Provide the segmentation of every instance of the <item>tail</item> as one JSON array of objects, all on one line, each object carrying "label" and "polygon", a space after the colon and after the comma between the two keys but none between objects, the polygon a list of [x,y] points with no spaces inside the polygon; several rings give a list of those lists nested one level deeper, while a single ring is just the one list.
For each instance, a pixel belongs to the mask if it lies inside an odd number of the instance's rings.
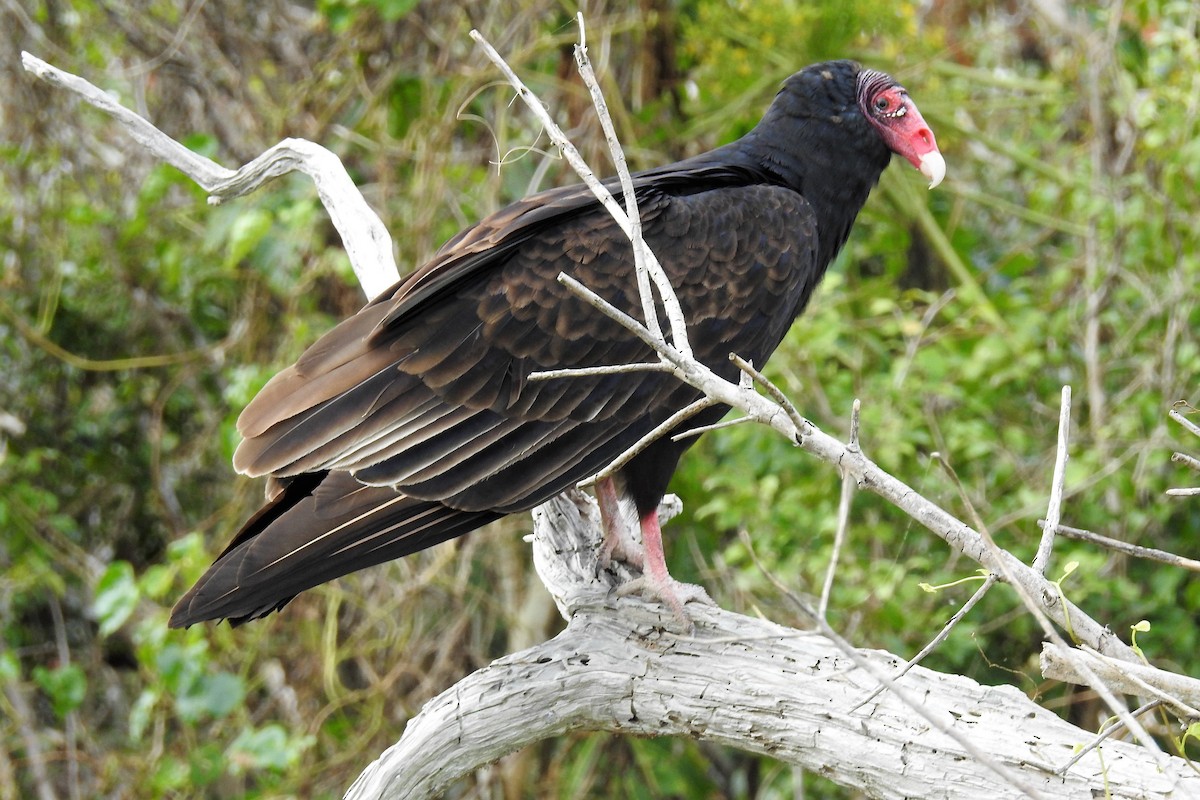
[{"label": "tail", "polygon": [[204,621],[228,619],[234,627],[280,609],[298,593],[351,572],[404,556],[466,533],[504,515],[489,511],[459,511],[432,501],[413,499],[391,488],[364,486],[346,472],[321,472],[298,475],[245,524],[225,550],[174,608],[168,624],[175,629]]}]

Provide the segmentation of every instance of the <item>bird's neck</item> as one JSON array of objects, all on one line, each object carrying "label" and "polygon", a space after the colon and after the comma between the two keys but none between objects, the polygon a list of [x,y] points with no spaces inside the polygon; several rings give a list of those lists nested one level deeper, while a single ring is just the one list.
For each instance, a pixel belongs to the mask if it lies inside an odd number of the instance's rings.
[{"label": "bird's neck", "polygon": [[750,156],[771,179],[802,194],[815,211],[820,231],[820,263],[828,265],[845,242],[855,219],[890,160],[891,153],[877,137],[859,130],[852,122],[817,118],[768,117],[759,126],[733,145]]}]

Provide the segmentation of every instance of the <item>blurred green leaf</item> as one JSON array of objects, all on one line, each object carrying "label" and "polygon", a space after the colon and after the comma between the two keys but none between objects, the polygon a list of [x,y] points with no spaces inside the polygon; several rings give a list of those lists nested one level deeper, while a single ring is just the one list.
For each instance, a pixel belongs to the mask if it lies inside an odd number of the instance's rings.
[{"label": "blurred green leaf", "polygon": [[116,561],[108,565],[98,582],[91,610],[99,622],[99,635],[108,637],[124,624],[136,607],[140,596],[132,565],[124,561]]},{"label": "blurred green leaf", "polygon": [[181,719],[187,722],[195,722],[207,715],[218,719],[226,716],[242,702],[245,692],[243,681],[240,677],[228,672],[218,672],[214,674],[202,674],[194,677],[174,698],[175,708]]},{"label": "blurred green leaf", "polygon": [[242,731],[231,744],[228,753],[232,771],[236,774],[246,771],[257,769],[280,771],[290,768],[313,743],[313,736],[292,737],[282,725],[271,724],[259,729]]},{"label": "blurred green leaf", "polygon": [[251,208],[242,212],[237,216],[229,230],[226,246],[225,265],[226,269],[233,269],[257,247],[271,230],[273,219],[270,212],[257,208]]},{"label": "blurred green leaf", "polygon": [[156,689],[146,688],[139,695],[130,708],[129,721],[129,732],[130,740],[135,743],[140,742],[146,729],[150,723],[153,710],[159,699],[159,694]]},{"label": "blurred green leaf", "polygon": [[76,664],[68,664],[53,669],[37,666],[32,670],[32,677],[49,699],[55,712],[60,718],[77,709],[84,701],[87,691],[87,678],[82,668]]}]

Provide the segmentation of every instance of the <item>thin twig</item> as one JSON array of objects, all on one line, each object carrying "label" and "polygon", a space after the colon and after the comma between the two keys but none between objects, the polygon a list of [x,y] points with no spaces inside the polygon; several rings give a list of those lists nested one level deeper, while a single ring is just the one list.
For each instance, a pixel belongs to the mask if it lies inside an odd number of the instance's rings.
[{"label": "thin twig", "polygon": [[[1080,639],[1074,625],[1080,618],[1089,619],[1066,599],[1056,585],[1046,582],[1043,575],[1034,571],[1001,549],[995,543],[969,499],[959,478],[942,454],[936,452],[931,456],[936,458],[950,476],[978,527],[981,541],[985,549],[995,555],[996,569],[989,571],[1011,586],[1041,628],[1045,636],[1069,653],[1072,649],[1054,626],[1048,613],[1054,611],[1058,622],[1072,632],[1073,639]],[[1079,663],[1077,667],[1114,715],[1123,720],[1142,745],[1160,755],[1162,751],[1141,725],[1128,717],[1128,710],[1107,687],[1090,670],[1087,664]],[[1023,578],[1023,572],[1039,577],[1044,583],[1035,593],[1030,581]],[[986,565],[989,559],[977,558],[978,563]],[[1121,654],[1127,656],[1123,648]]]},{"label": "thin twig", "polygon": [[1195,470],[1200,471],[1200,459],[1197,459],[1189,455],[1179,452],[1173,452],[1171,459],[1174,462],[1183,464]]},{"label": "thin twig", "polygon": [[568,290],[597,310],[624,327],[661,355],[665,356],[664,349],[669,349],[660,337],[656,339],[643,324],[619,309],[571,276],[561,272],[557,278]]},{"label": "thin twig", "polygon": [[[610,214],[634,246],[636,252],[641,240],[641,247],[645,246],[640,234],[640,220],[636,225],[630,216],[616,201],[612,194],[594,174],[577,150],[550,116],[542,104],[485,38],[476,30],[471,30],[470,35],[483,49],[488,58],[502,71],[519,96],[541,124],[570,165]],[[684,327],[676,328],[673,321],[673,336],[676,349],[691,356]],[[679,306],[672,289],[669,293],[659,284],[659,290],[670,319],[676,319],[670,305]],[[656,314],[648,313],[646,327],[650,331],[658,330],[660,341],[662,337]],[[653,277],[654,269],[648,256],[646,260],[647,269]],[[678,314],[678,322],[682,322],[683,318],[681,310]],[[671,288],[666,281],[666,289]]]},{"label": "thin twig", "polygon": [[57,800],[58,796],[55,789],[55,783],[51,776],[50,760],[43,749],[42,736],[36,716],[26,696],[23,688],[15,677],[5,678],[3,689],[4,697],[7,701],[7,716],[20,734],[24,748],[23,763],[28,771],[27,775],[36,793],[38,800]]},{"label": "thin twig", "polygon": [[629,237],[632,247],[640,297],[648,328],[661,337],[653,295],[649,283],[650,279],[657,287],[672,334],[672,343],[686,358],[692,356],[684,314],[668,277],[657,258],[644,241],[636,194],[623,150],[613,125],[606,101],[600,88],[587,53],[584,18],[582,12],[576,12],[581,39],[573,51],[581,77],[587,86],[619,178],[630,226]]},{"label": "thin twig", "polygon": [[592,367],[559,369],[542,371],[530,373],[527,377],[526,381],[544,381],[553,379],[583,377],[642,372],[672,372],[672,366],[661,362],[651,362],[598,366]]},{"label": "thin twig", "polygon": [[[78,714],[74,709],[66,713],[64,721],[67,768],[67,785],[71,800],[77,800],[81,797],[79,777],[78,736]],[[50,593],[49,606],[53,625],[57,660],[60,667],[65,667],[71,665],[71,653],[67,635],[65,620],[60,603],[56,595]]]},{"label": "thin twig", "polygon": [[[1089,744],[1082,748],[1064,764],[1055,770],[1055,773],[1061,775],[1067,772],[1080,760],[1117,732],[1124,729],[1124,725],[1118,720],[1114,720],[1112,724],[1094,738]],[[1135,718],[1162,705],[1163,700],[1152,700],[1130,713]]]},{"label": "thin twig", "polygon": [[893,382],[893,386],[898,389],[902,386],[915,359],[923,337],[937,315],[956,295],[955,289],[951,288],[947,290],[925,310],[915,334],[909,337],[906,346],[904,358]]},{"label": "thin twig", "polygon": [[804,614],[812,619],[821,633],[829,639],[857,666],[890,691],[903,703],[928,721],[935,729],[954,740],[958,745],[1012,786],[1032,798],[1039,798],[1044,796],[1034,787],[1026,782],[1023,776],[1006,768],[964,736],[949,726],[944,719],[931,713],[917,698],[908,696],[908,691],[899,687],[888,675],[877,669],[863,658],[852,645],[833,629],[808,603],[789,588],[762,563],[747,532],[740,530],[740,539],[755,565],[766,578]]},{"label": "thin twig", "polygon": [[638,291],[646,326],[653,335],[662,338],[662,332],[654,302],[647,262],[647,248],[642,237],[641,219],[636,196],[622,147],[617,139],[607,106],[587,54],[586,29],[582,12],[578,12],[579,41],[574,48],[574,56],[580,75],[588,89],[620,181],[629,225],[629,237],[632,246]]},{"label": "thin twig", "polygon": [[[1136,557],[1167,564],[1200,573],[1200,561],[1184,557],[1165,551],[1133,544],[1112,538],[1086,530],[1060,524],[1057,529],[1059,535],[1072,539],[1091,543]],[[1045,526],[1045,520],[1038,520],[1037,525]]]},{"label": "thin twig", "polygon": [[966,508],[976,528],[987,542],[991,543],[991,533],[968,494],[957,473],[944,454],[939,451],[933,451],[929,457],[937,461],[954,485],[961,501]]},{"label": "thin twig", "polygon": [[[838,509],[837,522],[834,541],[823,585],[818,607],[818,613],[823,620],[827,618],[828,605],[841,551],[844,544],[848,527],[851,503],[856,486],[854,479],[849,473],[843,473]],[[859,450],[859,433],[861,401],[856,398],[852,405],[849,442],[846,449],[853,452]]]},{"label": "thin twig", "polygon": [[1200,437],[1200,427],[1187,418],[1180,412],[1176,409],[1173,409],[1168,412],[1168,416],[1174,420],[1195,436]]},{"label": "thin twig", "polygon": [[1060,412],[1056,455],[1045,527],[1032,566],[1035,571],[1045,574],[1052,550],[1055,535],[1061,516],[1061,508],[1065,479],[1065,471],[1068,458],[1068,444],[1070,423],[1071,389],[1070,385],[1064,385],[1061,392]]},{"label": "thin twig", "polygon": [[[968,600],[951,618],[933,639],[928,643],[899,670],[892,677],[893,682],[899,680],[942,643],[959,623],[999,580],[996,575],[988,575],[984,582]],[[869,702],[886,690],[887,686],[881,685],[854,706],[854,711]]]},{"label": "thin twig", "polygon": [[729,358],[741,371],[764,389],[772,399],[784,410],[796,429],[797,443],[805,435],[805,431],[811,427],[811,423],[801,415],[784,392],[762,374],[748,361],[731,352]]},{"label": "thin twig", "polygon": [[714,400],[705,396],[695,401],[684,408],[676,412],[628,449],[607,466],[592,476],[577,484],[581,489],[613,475],[660,437],[671,430],[679,424],[697,413],[718,404]]},{"label": "thin twig", "polygon": [[670,438],[674,441],[678,441],[705,433],[756,421],[748,417],[737,417],[737,418],[726,420],[709,425],[701,426],[676,434]]}]

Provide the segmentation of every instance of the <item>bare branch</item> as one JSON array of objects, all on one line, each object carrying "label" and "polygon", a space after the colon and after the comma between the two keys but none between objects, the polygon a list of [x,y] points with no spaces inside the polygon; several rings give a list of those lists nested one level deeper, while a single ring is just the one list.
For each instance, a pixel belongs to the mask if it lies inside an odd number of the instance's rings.
[{"label": "bare branch", "polygon": [[542,381],[563,378],[582,377],[643,372],[672,372],[672,367],[662,362],[639,363],[610,365],[582,368],[574,368],[549,370],[530,373],[527,377],[526,381]]},{"label": "bare branch", "polygon": [[692,357],[684,314],[668,277],[655,256],[643,239],[638,202],[623,150],[615,131],[607,105],[587,55],[584,18],[582,12],[576,12],[581,41],[575,46],[574,55],[580,74],[588,88],[620,181],[630,228],[628,235],[632,245],[639,292],[645,317],[652,332],[661,337],[653,295],[647,280],[652,280],[658,289],[671,330],[673,345],[686,357]]},{"label": "bare branch", "polygon": [[[1056,584],[1046,584],[1039,594],[1032,594],[1030,583],[1023,574],[1044,576],[1027,567],[1006,551],[1000,549],[995,543],[967,497],[957,475],[941,453],[934,454],[951,477],[975,519],[986,551],[999,556],[998,570],[990,572],[1011,585],[1025,607],[1041,627],[1045,636],[1068,652],[1071,648],[1051,623],[1051,619],[1070,633],[1074,641],[1081,641],[1075,627],[1077,609],[1068,601]],[[1109,708],[1149,750],[1155,753],[1161,752],[1156,743],[1135,719],[1129,716],[1128,710],[1100,680],[1089,680],[1096,692]],[[1128,660],[1137,660],[1137,653],[1121,644],[1117,655]],[[1077,664],[1081,672],[1088,673],[1087,664]],[[1089,620],[1088,625],[1096,624]]]},{"label": "bare branch", "polygon": [[1061,508],[1065,479],[1065,470],[1068,457],[1068,445],[1070,422],[1071,389],[1069,385],[1062,387],[1057,447],[1047,517],[1040,543],[1032,565],[1033,569],[1044,575],[1052,551],[1054,539],[1061,515]]},{"label": "bare branch", "polygon": [[[820,619],[826,620],[829,601],[840,555],[847,533],[851,503],[856,486],[852,478],[847,474],[843,474],[833,547],[827,567],[817,612]],[[847,448],[857,450],[859,446],[859,434],[861,403],[857,398],[853,401],[850,426],[850,437]]]},{"label": "bare branch", "polygon": [[754,421],[745,417],[738,417],[731,419],[709,425],[692,428],[676,434],[672,435],[671,440],[678,441],[689,438],[708,432],[736,426]]},{"label": "bare branch", "polygon": [[1187,418],[1177,409],[1174,408],[1167,413],[1169,417],[1178,423],[1195,436],[1200,437],[1200,427]]},{"label": "bare branch", "polygon": [[1200,460],[1186,454],[1179,452],[1174,452],[1171,459],[1174,462],[1183,464],[1195,470],[1200,471]]},{"label": "bare branch", "polygon": [[[1053,768],[1091,735],[1033,703],[1014,687],[990,686],[916,667],[905,676],[904,688],[919,708],[955,733],[968,735],[1006,773],[1019,771],[1027,785],[1020,790],[996,779],[993,770],[894,696],[885,696],[864,713],[850,708],[872,681],[867,670],[884,674],[898,666],[898,659],[876,651],[849,649],[863,662],[859,665],[829,638],[706,606],[693,607],[698,635],[684,638],[664,630],[670,612],[635,597],[615,598],[611,575],[598,568],[599,516],[590,497],[558,497],[535,511],[534,563],[569,624],[555,639],[495,661],[434,698],[408,724],[401,739],[364,772],[345,796],[350,800],[434,797],[460,776],[521,747],[570,730],[601,730],[645,736],[678,735],[748,749],[794,765],[835,775],[840,782],[869,796],[891,800],[907,797],[1006,800],[1027,796],[1026,788],[1047,797],[1087,800],[1100,795],[1156,800],[1200,793],[1200,779],[1181,758],[1165,758],[1161,771],[1147,767],[1145,751],[1124,741],[1108,742],[1060,776]],[[686,709],[672,701],[687,697]]]},{"label": "bare branch", "polygon": [[[1109,725],[1086,746],[1082,748],[1069,760],[1057,770],[1060,774],[1068,771],[1080,760],[1100,746],[1103,742],[1116,733],[1125,729],[1123,724],[1118,720]],[[1154,700],[1146,703],[1131,713],[1132,717],[1136,718],[1150,711],[1163,705],[1163,700]]]},{"label": "bare branch", "polygon": [[[1062,648],[1047,642],[1042,645],[1041,668],[1045,677],[1070,683],[1089,685],[1095,688],[1095,680],[1102,680],[1105,685],[1125,694],[1137,695],[1149,692],[1177,710],[1181,715],[1190,720],[1200,720],[1200,680],[1168,672],[1149,665],[1112,659],[1091,651],[1078,648]],[[1079,668],[1084,663],[1092,673],[1092,677]]]},{"label": "bare branch", "polygon": [[[805,429],[811,427],[811,423],[802,416],[782,390],[769,380],[750,363],[736,354],[731,353],[728,358],[753,382],[761,386],[768,394],[786,413],[792,424],[798,432],[797,436],[803,437]],[[739,382],[738,387],[744,390],[743,382]]]},{"label": "bare branch", "polygon": [[[898,671],[891,678],[892,682],[900,680],[913,667],[919,664],[922,660],[947,639],[952,630],[963,619],[997,582],[997,576],[988,574],[983,583],[961,608],[954,614],[937,635],[914,656]],[[881,685],[854,706],[855,710],[868,702],[887,689],[885,685]]]},{"label": "bare branch", "polygon": [[[1195,560],[1157,549],[1137,545],[1112,538],[1086,530],[1060,524],[1057,528],[1059,535],[1076,540],[1087,542],[1136,557],[1156,561],[1200,573],[1200,561]],[[1046,525],[1044,520],[1038,520],[1038,526]]]},{"label": "bare branch", "polygon": [[[882,687],[892,692],[906,705],[926,719],[934,728],[952,739],[974,757],[977,761],[1027,797],[1039,798],[1043,796],[1037,789],[1030,786],[1018,775],[1009,770],[956,731],[948,728],[943,720],[929,714],[927,709],[908,693],[908,689],[900,689],[894,680],[884,673],[876,670],[860,658],[853,646],[839,634],[802,599],[766,568],[759,558],[747,533],[742,529],[740,538],[758,569],[787,597],[807,616],[814,621],[819,631],[833,642],[837,648],[859,667],[869,674]],[[859,709],[860,705],[853,706],[855,710]]]},{"label": "bare branch", "polygon": [[612,476],[655,441],[678,425],[699,412],[718,404],[709,397],[702,397],[675,413],[657,426],[603,469],[580,483],[580,487],[588,486],[596,482]]},{"label": "bare branch", "polygon": [[327,149],[310,141],[294,138],[286,139],[236,171],[229,170],[179,144],[140,116],[116,102],[110,95],[84,79],[62,71],[24,51],[21,61],[27,71],[52,85],[75,93],[88,103],[110,115],[132,138],[155,156],[178,169],[210,193],[209,202],[215,204],[252,192],[271,179],[293,171],[303,172],[313,180],[320,198],[339,234],[356,275],[369,298],[375,297],[400,279],[394,259],[390,234],[360,193],[337,156]]},{"label": "bare branch", "polygon": [[[661,274],[660,292],[672,323],[675,348],[681,353],[692,354],[687,341],[682,312],[666,277],[656,259],[645,245],[640,233],[640,218],[635,224],[629,214],[618,205],[614,197],[596,176],[573,145],[550,116],[543,105],[485,38],[475,29],[469,35],[483,48],[486,55],[505,75],[519,96],[542,125],[551,139],[559,148],[568,162],[613,218],[632,243],[636,255],[640,251],[645,257],[644,267],[652,278],[656,271]],[[645,289],[642,300],[646,316],[645,326],[658,340],[663,340],[659,323],[653,308],[653,300],[643,279],[639,279],[639,289]],[[620,168],[624,166],[624,157],[614,154],[614,160]],[[627,199],[632,197],[632,184],[628,184]],[[603,124],[606,110],[601,115]],[[624,180],[629,176],[626,168]]]}]

